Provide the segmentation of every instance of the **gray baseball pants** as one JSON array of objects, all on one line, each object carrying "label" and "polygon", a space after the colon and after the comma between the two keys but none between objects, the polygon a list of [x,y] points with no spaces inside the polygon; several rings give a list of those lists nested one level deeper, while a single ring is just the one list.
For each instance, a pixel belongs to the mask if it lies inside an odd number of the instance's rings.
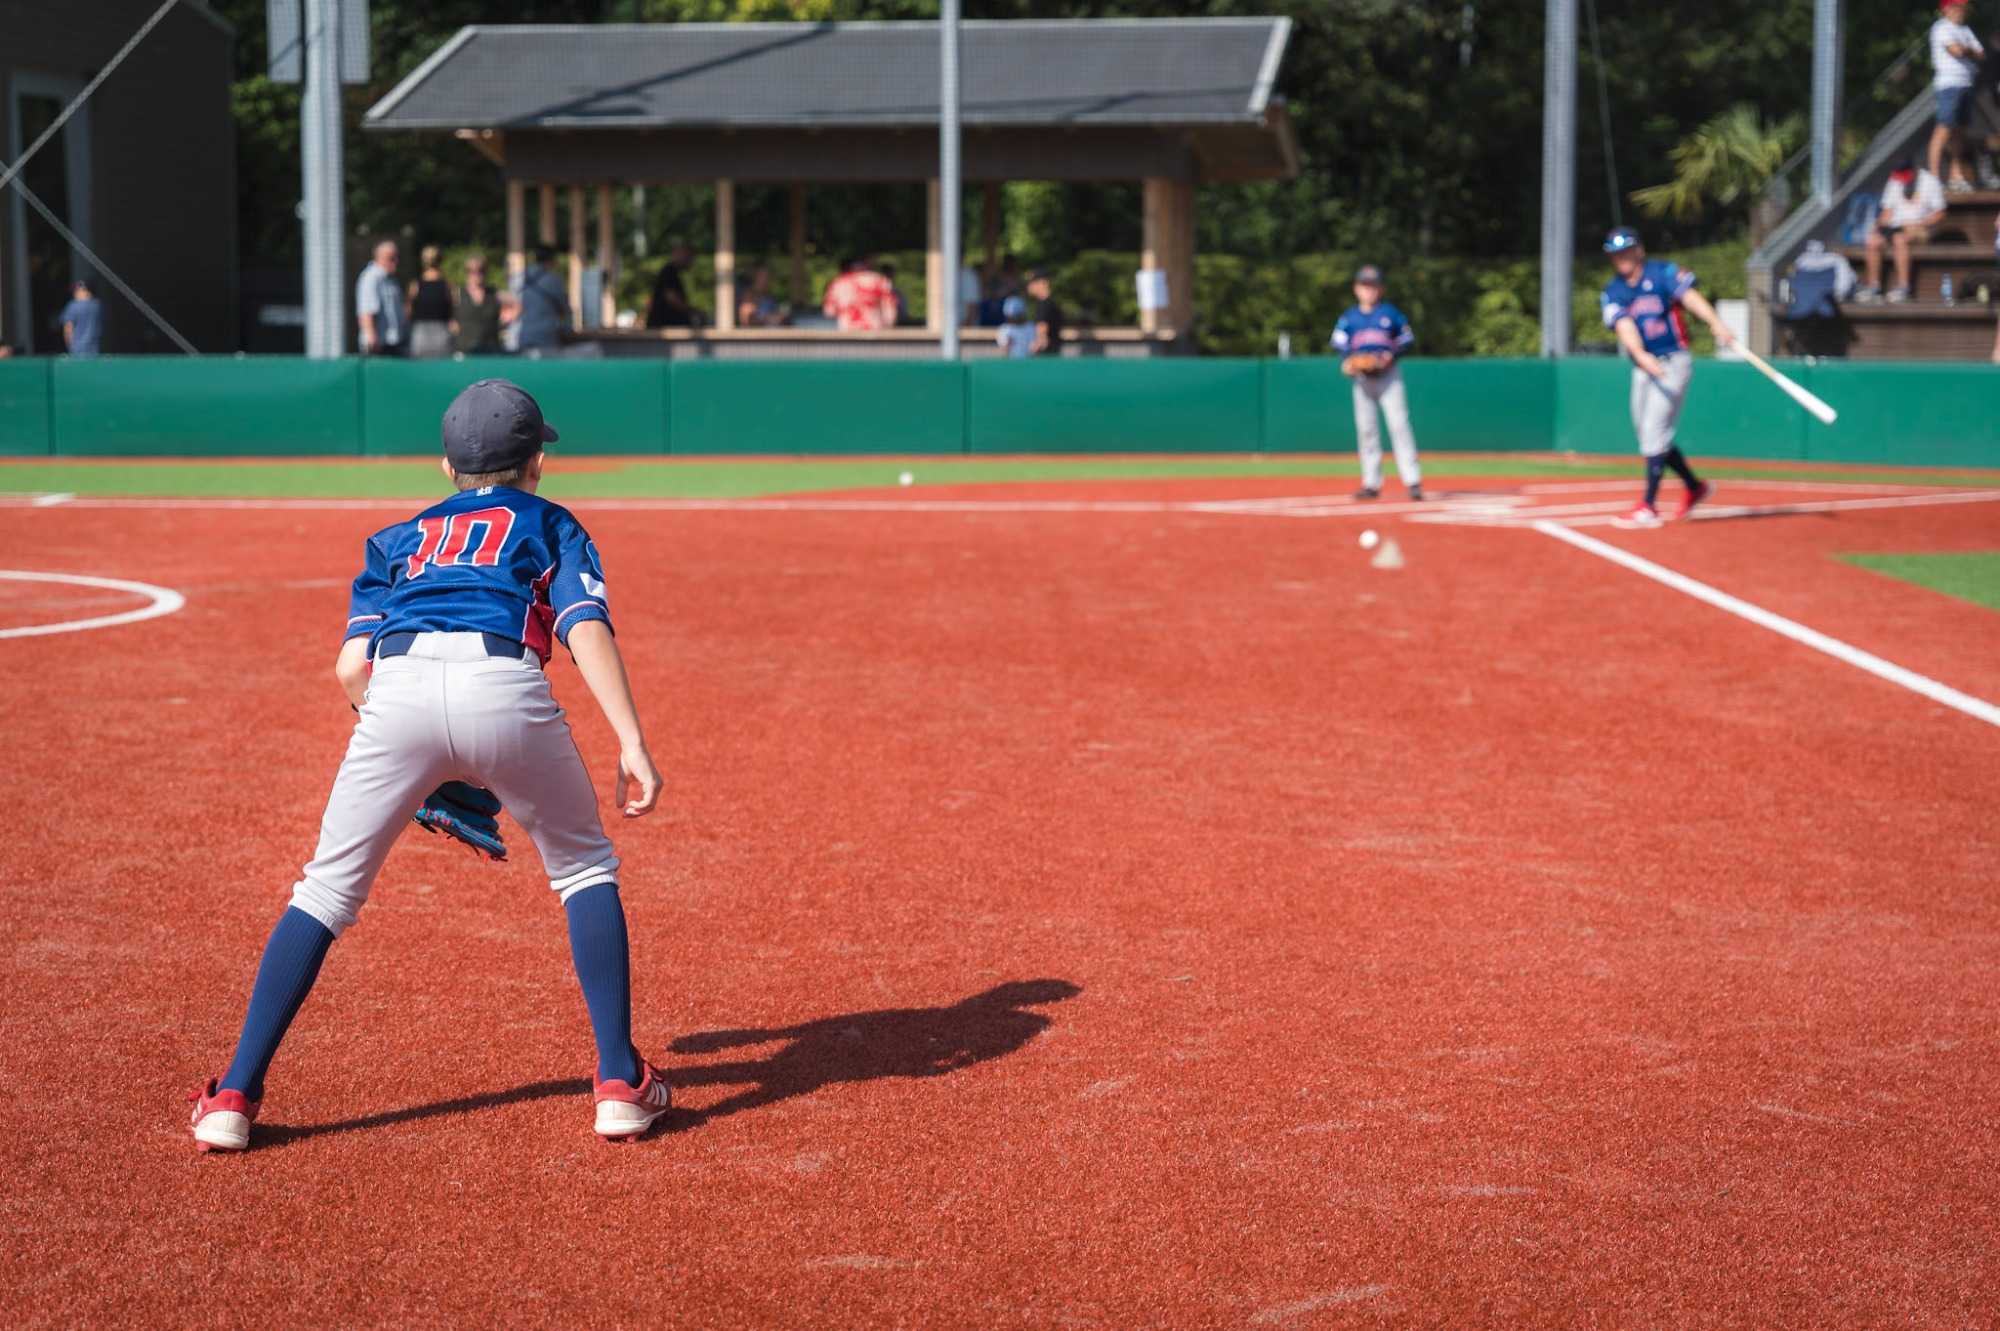
[{"label": "gray baseball pants", "polygon": [[1363,487],[1378,490],[1382,483],[1382,445],[1377,409],[1386,417],[1400,480],[1408,488],[1422,483],[1417,447],[1412,429],[1406,393],[1398,365],[1378,375],[1355,375],[1351,388]]},{"label": "gray baseball pants", "polygon": [[532,652],[519,659],[488,657],[479,633],[423,633],[414,640],[409,654],[376,661],[364,704],[328,801],[316,852],[295,886],[291,903],[338,936],[354,921],[395,841],[410,825],[416,809],[443,782],[456,779],[490,788],[533,841],[554,891],[563,899],[598,883],[616,881],[619,861],[601,826],[595,793],[564,717]]},{"label": "gray baseball pants", "polygon": [[1674,447],[1678,421],[1684,405],[1693,370],[1692,356],[1683,352],[1661,357],[1663,373],[1657,380],[1635,365],[1631,372],[1630,408],[1632,421],[1642,454],[1647,457],[1660,456]]}]

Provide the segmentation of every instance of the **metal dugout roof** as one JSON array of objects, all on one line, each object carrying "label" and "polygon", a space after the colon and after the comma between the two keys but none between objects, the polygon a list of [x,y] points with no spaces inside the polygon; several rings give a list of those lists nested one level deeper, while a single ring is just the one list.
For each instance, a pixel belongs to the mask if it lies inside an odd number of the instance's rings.
[{"label": "metal dugout roof", "polygon": [[[483,146],[513,178],[566,181],[587,179],[902,180],[934,175],[935,143],[926,142],[939,117],[935,22],[817,24],[522,25],[465,27],[368,111],[363,124],[373,131],[452,131]],[[1200,181],[1275,178],[1296,173],[1296,152],[1289,119],[1272,89],[1291,27],[1288,18],[968,22],[962,26],[962,108],[968,179],[1131,179],[1148,176]]]}]

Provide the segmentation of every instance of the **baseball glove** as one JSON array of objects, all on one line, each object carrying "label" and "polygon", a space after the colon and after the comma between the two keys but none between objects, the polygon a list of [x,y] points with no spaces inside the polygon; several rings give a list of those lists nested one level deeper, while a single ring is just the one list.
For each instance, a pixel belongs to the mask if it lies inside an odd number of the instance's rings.
[{"label": "baseball glove", "polygon": [[455,838],[474,851],[497,861],[505,859],[507,852],[496,817],[503,805],[489,790],[453,780],[440,786],[415,813],[413,820],[428,832],[445,834]]},{"label": "baseball glove", "polygon": [[1376,375],[1384,372],[1392,366],[1394,358],[1390,355],[1382,352],[1365,351],[1356,353],[1347,359],[1345,366],[1348,373],[1356,375]]}]

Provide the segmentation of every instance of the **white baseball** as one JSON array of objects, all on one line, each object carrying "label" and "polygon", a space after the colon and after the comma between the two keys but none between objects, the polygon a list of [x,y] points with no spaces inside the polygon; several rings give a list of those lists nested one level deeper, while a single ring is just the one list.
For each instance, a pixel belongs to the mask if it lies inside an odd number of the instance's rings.
[{"label": "white baseball", "polygon": [[1380,539],[1378,533],[1372,529],[1367,529],[1360,534],[1359,543],[1363,550],[1373,550],[1378,544]]},{"label": "white baseball", "polygon": [[908,486],[912,485],[914,481],[914,477],[911,472],[905,471],[900,474],[899,479],[899,484],[903,486]]}]

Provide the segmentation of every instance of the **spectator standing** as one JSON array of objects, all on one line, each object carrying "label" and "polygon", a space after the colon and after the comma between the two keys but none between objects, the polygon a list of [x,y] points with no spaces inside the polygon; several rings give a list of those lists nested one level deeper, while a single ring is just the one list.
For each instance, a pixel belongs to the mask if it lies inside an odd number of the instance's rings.
[{"label": "spectator standing", "polygon": [[646,314],[646,327],[653,329],[671,327],[690,327],[693,323],[693,312],[686,293],[685,276],[694,258],[691,249],[684,243],[675,243],[667,261],[657,275]]},{"label": "spectator standing", "polygon": [[473,254],[465,264],[465,281],[457,300],[456,345],[458,351],[466,355],[496,354],[501,351],[501,293],[486,282],[486,262],[483,256]]},{"label": "spectator standing", "polygon": [[78,281],[72,284],[72,298],[58,315],[68,353],[75,358],[95,358],[100,354],[102,325],[102,306],[86,281]]},{"label": "spectator standing", "polygon": [[520,321],[520,300],[518,295],[510,289],[502,289],[499,294],[499,303],[501,327],[500,338],[502,351],[511,355],[519,351]]},{"label": "spectator standing", "polygon": [[996,332],[996,340],[1003,356],[1007,358],[1029,358],[1034,352],[1037,330],[1028,320],[1027,302],[1019,295],[1008,297],[1002,304],[1002,320]]},{"label": "spectator standing", "polygon": [[1894,254],[1896,285],[1887,293],[1890,302],[1905,302],[1911,298],[1911,246],[1924,242],[1947,213],[1945,194],[1936,175],[1905,160],[1892,170],[1882,193],[1880,214],[1866,241],[1866,281],[1854,292],[1857,303],[1872,303],[1881,299],[1882,252],[1888,247]]},{"label": "spectator standing", "polygon": [[523,272],[519,288],[518,348],[521,353],[537,353],[558,348],[570,315],[565,285],[553,270],[556,255],[552,247],[539,244],[534,251],[532,261]]},{"label": "spectator standing", "polygon": [[411,287],[410,313],[411,319],[410,353],[413,359],[436,359],[446,357],[452,349],[452,336],[455,328],[453,300],[450,286],[440,268],[440,249],[435,245],[426,245],[420,252],[420,277]]},{"label": "spectator standing", "polygon": [[1034,354],[1040,356],[1059,356],[1062,352],[1062,336],[1066,321],[1065,314],[1059,302],[1053,297],[1050,279],[1046,270],[1038,269],[1030,273],[1026,286],[1027,295],[1035,302],[1036,337],[1033,348]]},{"label": "spectator standing", "polygon": [[1372,264],[1359,268],[1352,285],[1356,303],[1341,314],[1331,337],[1331,347],[1342,356],[1342,370],[1352,381],[1351,394],[1363,483],[1354,497],[1365,501],[1378,498],[1382,484],[1381,426],[1376,409],[1387,421],[1399,476],[1411,501],[1423,501],[1419,457],[1398,362],[1416,341],[1408,319],[1399,309],[1383,300],[1384,286],[1381,270]]},{"label": "spectator standing", "polygon": [[1940,17],[1934,21],[1928,37],[1934,73],[1933,87],[1936,100],[1936,124],[1929,143],[1928,164],[1932,177],[1943,177],[1943,155],[1948,147],[1952,156],[1949,188],[1952,193],[1968,192],[1974,187],[1966,169],[1964,130],[1969,123],[1979,71],[1986,52],[1965,21],[1969,5],[1963,0],[1943,0]]},{"label": "spectator standing", "polygon": [[958,286],[959,318],[962,326],[977,326],[980,322],[980,312],[982,284],[979,274],[973,266],[967,264],[961,269]]},{"label": "spectator standing", "polygon": [[844,260],[841,274],[829,284],[823,302],[824,313],[833,318],[839,330],[846,332],[873,332],[894,325],[897,303],[892,285],[865,257],[854,256]]},{"label": "spectator standing", "polygon": [[355,300],[359,347],[362,355],[401,355],[405,348],[408,323],[401,289],[394,277],[399,261],[399,252],[395,241],[384,239],[375,246],[372,260],[362,271],[357,281]]}]

